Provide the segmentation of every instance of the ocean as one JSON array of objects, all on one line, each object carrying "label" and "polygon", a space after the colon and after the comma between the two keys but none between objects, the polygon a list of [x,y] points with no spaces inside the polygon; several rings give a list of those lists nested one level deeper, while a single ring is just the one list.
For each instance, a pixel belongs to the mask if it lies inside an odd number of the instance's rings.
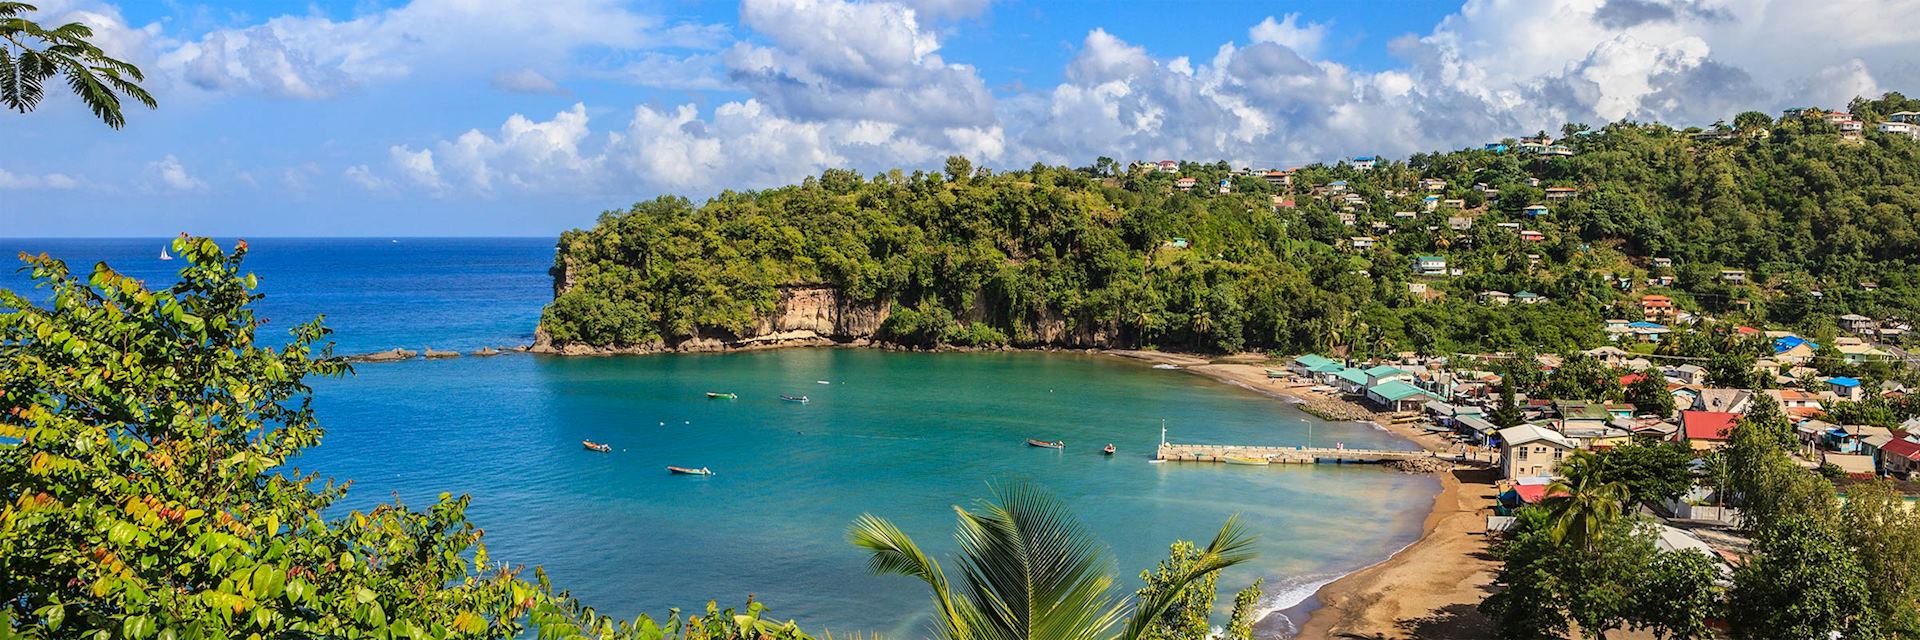
[{"label": "ocean", "polygon": [[[471,511],[496,559],[544,567],[557,583],[605,613],[626,616],[757,600],[812,632],[920,635],[932,608],[923,586],[908,578],[868,575],[863,554],[843,539],[848,523],[864,512],[890,518],[936,555],[952,552],[953,506],[985,497],[995,483],[1032,482],[1060,499],[1108,546],[1129,592],[1177,539],[1204,540],[1236,512],[1260,534],[1260,559],[1221,577],[1223,592],[1266,579],[1269,610],[1288,609],[1329,579],[1385,558],[1416,538],[1438,481],[1366,467],[1155,464],[1148,459],[1164,425],[1172,442],[1278,444],[1337,443],[1364,448],[1412,447],[1369,424],[1323,422],[1258,393],[1109,356],[1029,353],[899,353],[844,349],[801,349],[752,353],[583,358],[524,355],[359,365],[350,379],[316,381],[314,395],[327,438],[297,461],[300,469],[355,482],[347,507],[364,508],[396,498],[422,507],[443,491],[473,495]],[[268,239],[252,240],[247,268],[261,276],[262,311],[275,331],[324,313],[341,354],[401,347],[467,351],[528,343],[550,289],[551,239]],[[4,254],[49,252],[84,271],[97,260],[162,287],[180,263],[156,260],[165,240],[0,240]],[[669,476],[666,465],[712,468],[712,477]],[[1066,441],[1064,451],[1027,447],[1027,437]],[[9,269],[0,284],[19,291],[30,282]],[[582,438],[610,443],[610,454],[584,451]],[[709,400],[707,391],[737,393],[738,400]],[[807,404],[781,401],[780,394],[809,396]],[[1098,453],[1109,442],[1119,449],[1111,458]]]}]

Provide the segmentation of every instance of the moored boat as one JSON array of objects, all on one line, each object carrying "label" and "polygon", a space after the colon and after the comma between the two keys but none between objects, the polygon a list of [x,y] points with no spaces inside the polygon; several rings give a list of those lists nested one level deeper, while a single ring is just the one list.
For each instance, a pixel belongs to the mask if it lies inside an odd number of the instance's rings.
[{"label": "moored boat", "polygon": [[582,440],[581,443],[585,449],[598,452],[610,452],[611,448],[610,445],[603,443],[597,443],[590,440]]},{"label": "moored boat", "polygon": [[698,469],[673,466],[667,466],[666,468],[671,474],[682,475],[689,475],[710,476],[715,474],[711,470],[705,467],[697,468]]},{"label": "moored boat", "polygon": [[1270,464],[1270,460],[1266,458],[1245,457],[1237,456],[1226,456],[1222,460],[1228,464],[1241,465],[1264,466]]},{"label": "moored boat", "polygon": [[729,392],[706,392],[706,397],[710,399],[737,399],[737,394]]},{"label": "moored boat", "polygon": [[1045,441],[1029,438],[1025,441],[1029,446],[1054,449],[1063,449],[1064,445],[1064,441]]},{"label": "moored boat", "polygon": [[795,396],[782,394],[780,397],[783,401],[805,404],[811,402],[807,396]]},{"label": "moored boat", "polygon": [[1108,455],[1110,456],[1116,453],[1116,446],[1110,443],[1104,447],[1103,452],[1104,455]]}]

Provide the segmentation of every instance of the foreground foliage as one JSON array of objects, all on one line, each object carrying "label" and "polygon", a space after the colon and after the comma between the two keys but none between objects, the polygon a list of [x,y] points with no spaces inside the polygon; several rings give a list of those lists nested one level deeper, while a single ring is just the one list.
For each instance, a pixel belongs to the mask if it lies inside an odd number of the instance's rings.
[{"label": "foreground foliage", "polygon": [[47,28],[23,16],[38,9],[24,2],[0,1],[0,105],[23,114],[34,110],[45,96],[45,83],[57,76],[64,80],[76,97],[102,122],[115,129],[125,126],[122,104],[124,98],[151,108],[157,107],[157,101],[138,84],[146,79],[136,66],[108,55],[91,41],[94,35],[90,27],[78,22]]},{"label": "foreground foliage", "polygon": [[536,628],[541,636],[663,639],[805,638],[794,626],[763,620],[760,604],[739,613],[710,606],[706,615],[623,621],[599,615],[549,586],[544,578],[494,561],[464,513],[468,498],[445,494],[423,510],[396,504],[346,513],[334,509],[348,488],[288,469],[289,460],[320,441],[306,378],[343,375],[348,369],[320,345],[327,333],[318,320],[290,328],[291,342],[274,348],[256,343],[255,278],[240,272],[245,243],[228,254],[208,239],[182,238],[171,247],[187,264],[171,287],[155,290],[99,264],[83,278],[48,256],[22,257],[44,291],[44,303],[0,290],[0,613],[8,634],[37,638],[218,638],[231,637],[510,638]]}]

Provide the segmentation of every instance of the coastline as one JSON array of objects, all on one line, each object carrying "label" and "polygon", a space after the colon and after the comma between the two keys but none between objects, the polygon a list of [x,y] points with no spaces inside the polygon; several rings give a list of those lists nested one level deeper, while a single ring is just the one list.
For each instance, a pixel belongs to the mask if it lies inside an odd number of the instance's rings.
[{"label": "coastline", "polygon": [[[1386,559],[1326,582],[1298,604],[1278,611],[1294,624],[1296,639],[1489,638],[1494,630],[1475,607],[1487,595],[1497,567],[1485,545],[1485,516],[1495,500],[1494,471],[1456,465],[1450,472],[1437,474],[1442,486],[1423,522],[1421,536]],[[1264,366],[1229,361],[1216,363],[1200,356],[1143,351],[1108,351],[1112,355],[1161,364],[1173,364],[1195,374],[1291,402],[1305,403],[1324,396],[1296,387],[1285,387],[1267,378]],[[1386,418],[1389,414],[1370,412],[1373,424],[1429,451],[1444,451],[1454,447],[1450,441]]]}]

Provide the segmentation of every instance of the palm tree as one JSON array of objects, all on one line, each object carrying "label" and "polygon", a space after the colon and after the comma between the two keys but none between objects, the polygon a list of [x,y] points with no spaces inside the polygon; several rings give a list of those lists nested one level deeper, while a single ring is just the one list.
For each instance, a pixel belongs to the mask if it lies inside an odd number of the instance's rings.
[{"label": "palm tree", "polygon": [[[1112,559],[1059,502],[1024,483],[995,488],[993,499],[979,502],[976,512],[955,506],[959,521],[954,534],[959,546],[959,585],[951,584],[942,566],[890,521],[866,513],[857,519],[848,532],[850,542],[871,552],[869,568],[876,573],[912,576],[925,581],[933,592],[943,640],[1137,640],[1189,584],[1217,571],[1252,559],[1252,538],[1236,518],[1230,518],[1193,564],[1170,578],[1168,588],[1139,603],[1118,599],[1111,589],[1115,580]],[[1113,628],[1125,619],[1125,626],[1115,633]]]},{"label": "palm tree", "polygon": [[152,108],[157,106],[155,99],[136,83],[144,80],[143,73],[132,64],[107,56],[104,51],[87,40],[93,36],[91,29],[82,23],[70,23],[50,30],[19,15],[38,10],[35,6],[21,2],[0,1],[0,103],[21,113],[32,111],[44,96],[44,82],[57,75],[62,76],[75,95],[109,126],[118,129],[126,124],[121,109],[121,95]]},{"label": "palm tree", "polygon": [[1605,482],[1600,458],[1588,450],[1578,450],[1569,458],[1561,462],[1556,470],[1562,477],[1547,487],[1548,498],[1542,504],[1548,509],[1551,537],[1556,543],[1569,544],[1581,549],[1590,549],[1603,538],[1608,528],[1623,516],[1622,506],[1628,494],[1626,486],[1618,482]]}]

